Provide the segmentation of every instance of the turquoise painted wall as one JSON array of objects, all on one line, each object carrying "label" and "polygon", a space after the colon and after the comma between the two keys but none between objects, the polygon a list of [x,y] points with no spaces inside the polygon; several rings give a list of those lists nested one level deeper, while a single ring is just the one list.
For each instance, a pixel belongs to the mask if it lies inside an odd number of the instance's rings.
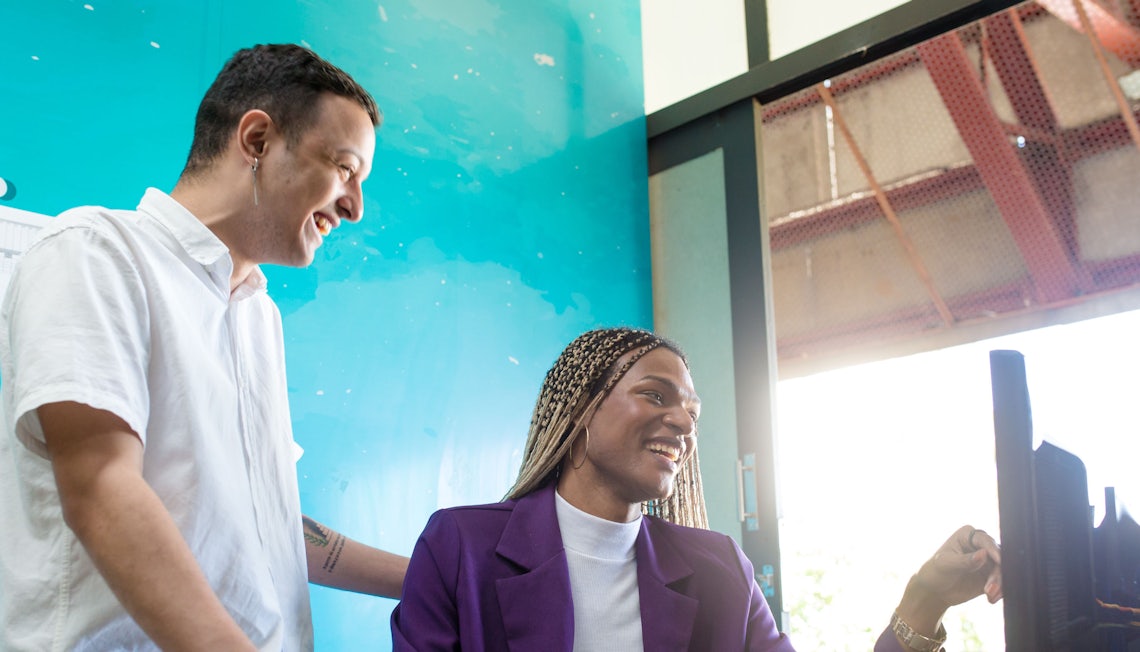
[{"label": "turquoise painted wall", "polygon": [[[284,313],[295,436],[306,452],[299,465],[303,506],[308,513],[368,543],[408,554],[427,516],[439,506],[498,500],[517,471],[531,407],[543,374],[566,342],[594,325],[651,325],[650,270],[639,8],[638,0],[420,0],[274,2],[38,0],[6,3],[0,14],[0,175],[18,189],[5,205],[51,215],[78,203],[133,207],[148,184],[169,191],[186,157],[197,101],[226,58],[237,48],[261,42],[302,42],[350,72],[374,93],[385,114],[372,176],[365,184],[365,220],[334,232],[308,269],[267,268],[271,291]],[[317,650],[386,649],[389,645],[388,617],[394,602],[313,588]]]}]

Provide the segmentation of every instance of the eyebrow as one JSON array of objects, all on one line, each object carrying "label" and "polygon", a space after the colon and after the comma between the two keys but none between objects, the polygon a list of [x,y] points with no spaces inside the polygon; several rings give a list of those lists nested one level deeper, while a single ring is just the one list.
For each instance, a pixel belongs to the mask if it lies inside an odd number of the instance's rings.
[{"label": "eyebrow", "polygon": [[661,383],[671,388],[677,394],[687,398],[697,406],[701,405],[701,399],[695,394],[690,393],[686,390],[682,388],[672,381],[666,378],[651,374],[643,377],[642,380],[653,380]]},{"label": "eyebrow", "polygon": [[359,161],[364,162],[364,157],[362,152],[355,147],[340,147],[338,148],[334,148],[334,154],[338,155],[349,154],[356,157]]}]

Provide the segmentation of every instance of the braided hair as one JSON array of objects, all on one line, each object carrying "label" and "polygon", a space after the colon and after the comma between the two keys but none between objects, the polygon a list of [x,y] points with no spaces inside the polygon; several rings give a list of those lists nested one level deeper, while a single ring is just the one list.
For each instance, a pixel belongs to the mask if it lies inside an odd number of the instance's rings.
[{"label": "braided hair", "polygon": [[[687,359],[676,344],[650,331],[622,327],[593,330],[582,334],[567,346],[546,375],[532,417],[520,472],[515,484],[507,495],[507,499],[517,499],[553,482],[576,439],[597,408],[627,371],[645,354],[659,347],[664,347],[676,354],[687,367]],[[694,437],[693,450],[674,478],[674,489],[669,497],[643,503],[643,512],[683,525],[707,528],[707,517]],[[632,352],[627,360],[618,367],[619,358]]]}]

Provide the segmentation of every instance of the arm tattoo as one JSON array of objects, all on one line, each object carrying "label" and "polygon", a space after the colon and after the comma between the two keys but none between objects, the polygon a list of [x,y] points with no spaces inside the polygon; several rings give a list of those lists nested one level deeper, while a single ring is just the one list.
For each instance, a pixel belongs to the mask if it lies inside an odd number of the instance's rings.
[{"label": "arm tattoo", "polygon": [[329,536],[330,530],[324,527],[314,520],[307,516],[303,516],[303,531],[305,540],[315,546],[324,547],[329,544]]},{"label": "arm tattoo", "polygon": [[314,546],[327,547],[332,543],[327,556],[321,568],[328,573],[332,573],[339,560],[347,539],[346,537],[323,526],[307,516],[303,516],[303,528],[305,540]]},{"label": "arm tattoo", "polygon": [[333,533],[334,537],[332,542],[332,546],[321,568],[331,574],[334,570],[339,560],[347,539],[347,538],[338,533]]}]

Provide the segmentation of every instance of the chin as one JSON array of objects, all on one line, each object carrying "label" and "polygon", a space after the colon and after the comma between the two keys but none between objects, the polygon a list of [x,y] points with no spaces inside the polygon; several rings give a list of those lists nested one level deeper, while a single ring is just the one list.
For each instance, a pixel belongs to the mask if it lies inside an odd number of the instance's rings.
[{"label": "chin", "polygon": [[313,247],[305,246],[295,253],[286,264],[287,266],[300,268],[309,266],[314,262],[316,253],[318,247]]},{"label": "chin", "polygon": [[673,487],[671,483],[668,487],[660,487],[651,492],[647,492],[648,497],[644,501],[658,501],[667,499],[673,492]]}]

